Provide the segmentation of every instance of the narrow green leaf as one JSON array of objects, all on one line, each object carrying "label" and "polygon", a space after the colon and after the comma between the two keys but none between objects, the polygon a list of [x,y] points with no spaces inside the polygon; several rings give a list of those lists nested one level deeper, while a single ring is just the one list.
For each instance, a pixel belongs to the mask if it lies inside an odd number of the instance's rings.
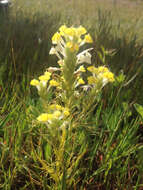
[{"label": "narrow green leaf", "polygon": [[137,112],[141,115],[141,116],[143,120],[143,106],[140,105],[136,103],[135,105],[134,103],[134,106]]}]

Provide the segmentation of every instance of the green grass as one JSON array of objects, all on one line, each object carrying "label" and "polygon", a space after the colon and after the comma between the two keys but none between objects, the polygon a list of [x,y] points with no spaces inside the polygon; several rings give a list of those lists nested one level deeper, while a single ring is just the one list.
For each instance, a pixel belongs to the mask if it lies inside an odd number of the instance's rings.
[{"label": "green grass", "polygon": [[[113,189],[138,189],[143,186],[142,181],[142,173],[143,169],[142,160],[142,144],[140,140],[142,137],[139,131],[141,119],[139,117],[135,118],[131,110],[132,105],[122,104],[111,107],[104,105],[104,100],[99,104],[93,114],[90,114],[87,119],[78,121],[77,125],[73,134],[72,139],[68,139],[67,150],[72,153],[66,157],[71,159],[72,173],[68,183],[70,184],[68,188],[60,187],[58,189],[83,189],[106,189],[104,188]],[[41,104],[37,101],[28,97],[17,101],[17,96],[13,93],[7,105],[7,110],[3,110],[3,114],[1,114],[1,127],[0,134],[1,138],[0,153],[1,154],[0,158],[0,187],[3,189],[56,189],[52,178],[48,174],[50,171],[47,165],[51,163],[51,150],[50,146],[51,142],[44,126],[38,126],[35,120],[41,109]]]},{"label": "green grass", "polygon": [[[142,9],[143,5],[141,1],[122,1],[115,4],[105,1],[83,0],[54,0],[50,1],[41,0],[38,4],[36,0],[26,1],[14,0],[14,5],[11,9],[8,15],[4,15],[0,18],[1,22],[0,31],[0,113],[0,189],[7,190],[20,190],[75,189],[87,190],[100,189],[102,190],[107,189],[132,189],[141,190],[143,187],[143,166],[142,155],[143,151],[142,138],[142,117],[138,115],[134,107],[134,103],[138,103],[143,105],[142,88],[143,72],[143,63],[142,18],[143,20]],[[67,26],[76,25],[84,25],[94,38],[93,62],[97,65],[101,64],[98,54],[102,46],[109,50],[113,50],[114,54],[106,57],[106,62],[109,67],[118,76],[122,69],[126,77],[123,83],[113,86],[107,86],[103,92],[101,101],[95,109],[86,119],[82,120],[82,116],[76,124],[76,127],[72,137],[67,139],[67,151],[63,165],[68,166],[68,176],[65,172],[62,182],[58,187],[55,187],[56,173],[50,173],[49,165],[55,161],[52,157],[51,145],[49,139],[46,128],[42,125],[37,125],[36,118],[42,109],[40,101],[36,91],[29,86],[29,81],[44,71],[48,66],[55,65],[57,60],[48,54],[51,47],[51,37],[64,22]],[[132,77],[137,74],[136,78],[128,83]],[[61,134],[57,134],[57,142]],[[69,160],[72,165],[67,165]],[[68,183],[64,183],[67,179]]]}]

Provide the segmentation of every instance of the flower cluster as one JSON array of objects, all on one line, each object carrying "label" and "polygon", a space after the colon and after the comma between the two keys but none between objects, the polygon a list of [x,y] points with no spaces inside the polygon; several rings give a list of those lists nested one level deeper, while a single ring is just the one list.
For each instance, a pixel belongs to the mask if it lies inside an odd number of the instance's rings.
[{"label": "flower cluster", "polygon": [[30,84],[33,86],[37,86],[36,87],[38,90],[39,91],[42,89],[47,87],[47,83],[49,82],[49,88],[53,86],[59,86],[59,84],[56,80],[52,79],[51,78],[51,73],[46,71],[43,76],[42,74],[39,78],[39,80],[35,79],[31,80]]},{"label": "flower cluster", "polygon": [[55,120],[61,120],[65,118],[70,115],[69,109],[61,106],[57,104],[52,104],[49,106],[48,113],[43,113],[39,116],[38,116],[37,120],[41,122],[43,122],[49,124],[53,122]]},{"label": "flower cluster", "polygon": [[[77,27],[78,28],[72,27],[68,27],[64,25],[59,28],[59,31],[54,34],[52,38],[52,43],[53,45],[50,51],[50,54],[54,54],[59,58],[58,63],[59,67],[49,67],[43,75],[39,77],[39,80],[33,79],[30,84],[33,86],[36,86],[39,92],[45,89],[48,93],[50,88],[56,87],[55,89],[58,95],[62,99],[58,100],[65,107],[55,104],[49,105],[47,110],[43,113],[37,118],[38,121],[47,123],[49,124],[56,120],[62,120],[68,117],[70,113],[70,110],[73,105],[77,95],[79,97],[81,90],[85,90],[91,88],[91,89],[95,88],[95,91],[99,91],[108,83],[114,81],[114,76],[112,72],[110,72],[108,68],[104,66],[97,67],[97,68],[91,65],[91,56],[90,51],[94,48],[90,48],[80,51],[80,47],[87,43],[92,43],[93,41],[91,37],[87,32],[85,28],[81,26]],[[87,76],[86,72],[90,72],[90,76],[88,78]]]},{"label": "flower cluster", "polygon": [[[81,26],[77,27],[78,28],[72,27],[67,27],[64,25],[62,25],[59,29],[59,31],[54,34],[52,38],[52,44],[55,45],[51,48],[50,53],[51,54],[56,54],[57,57],[61,60],[62,60],[67,56],[67,52],[76,53],[78,52],[80,47],[86,43],[92,43],[93,41],[89,33],[88,35],[87,32],[85,28]],[[84,60],[87,60],[83,58],[88,57],[89,57],[88,60],[89,63],[90,61],[91,56],[88,53],[88,52],[90,49],[87,50],[78,55],[77,54],[78,61],[76,62],[84,62]]]},{"label": "flower cluster", "polygon": [[92,73],[92,76],[90,76],[87,78],[88,82],[89,85],[97,87],[96,86],[99,84],[100,84],[100,88],[102,88],[109,82],[114,82],[114,74],[111,72],[110,72],[108,68],[104,66],[101,66],[97,68],[93,66],[91,66],[86,69]]}]

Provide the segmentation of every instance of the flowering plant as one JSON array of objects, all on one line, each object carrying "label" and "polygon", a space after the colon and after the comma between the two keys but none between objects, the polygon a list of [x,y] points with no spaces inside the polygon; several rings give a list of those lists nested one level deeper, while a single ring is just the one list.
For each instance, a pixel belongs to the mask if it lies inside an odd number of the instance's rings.
[{"label": "flowering plant", "polygon": [[[53,163],[49,165],[46,169],[50,175],[54,178],[55,183],[58,187],[63,179],[64,178],[67,184],[68,179],[65,179],[65,172],[66,170],[67,176],[71,176],[73,171],[75,160],[72,159],[72,156],[69,156],[69,161],[67,155],[65,159],[66,152],[71,153],[72,147],[71,149],[67,146],[71,143],[71,138],[73,135],[72,128],[77,127],[77,119],[74,122],[75,109],[78,116],[82,113],[86,118],[86,113],[89,108],[93,105],[98,94],[107,83],[114,81],[114,74],[110,72],[108,68],[104,66],[95,67],[91,62],[91,55],[90,51],[94,48],[89,48],[81,51],[81,47],[85,44],[91,44],[93,41],[91,36],[87,32],[85,28],[81,26],[77,27],[68,27],[64,25],[59,28],[59,31],[54,34],[52,38],[52,43],[53,45],[50,51],[51,55],[55,54],[58,59],[58,67],[49,67],[45,73],[37,79],[33,79],[30,84],[38,89],[38,92],[43,101],[45,109],[45,112],[38,116],[37,120],[45,124],[50,134],[56,134],[50,137],[50,143],[47,139],[47,143],[54,151],[54,156]],[[47,102],[46,97],[52,90],[55,97],[51,101]],[[77,161],[83,157],[77,154]],[[55,143],[55,136],[57,136],[57,143]],[[70,167],[71,164],[73,168]],[[54,175],[52,174],[56,171]]]}]

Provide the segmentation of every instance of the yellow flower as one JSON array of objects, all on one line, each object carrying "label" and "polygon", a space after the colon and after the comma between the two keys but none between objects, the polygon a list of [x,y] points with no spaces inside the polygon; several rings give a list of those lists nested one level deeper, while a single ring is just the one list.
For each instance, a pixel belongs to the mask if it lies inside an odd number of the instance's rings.
[{"label": "yellow flower", "polygon": [[114,80],[114,74],[113,73],[108,71],[108,72],[103,73],[103,77],[107,78],[109,81],[110,82],[114,82],[115,78]]},{"label": "yellow flower", "polygon": [[87,70],[93,73],[97,74],[98,73],[98,69],[96,67],[92,66],[91,66],[87,68]]},{"label": "yellow flower", "polygon": [[62,25],[59,29],[61,35],[63,36],[65,32],[66,28],[67,29],[66,25]]},{"label": "yellow flower", "polygon": [[66,27],[66,25],[62,25],[59,29],[60,33],[62,36],[67,35],[72,37],[77,36],[79,37],[87,32],[85,28],[81,26],[77,27],[79,28],[70,27]]},{"label": "yellow flower", "polygon": [[45,122],[49,120],[53,119],[53,115],[52,114],[42,113],[41,115],[37,117],[37,120],[41,122]]},{"label": "yellow flower", "polygon": [[108,68],[103,66],[99,66],[101,67],[98,67],[98,71],[101,72],[109,72]]},{"label": "yellow flower", "polygon": [[48,81],[50,79],[50,75],[41,75],[39,78],[40,81]]},{"label": "yellow flower", "polygon": [[54,44],[56,44],[60,41],[61,37],[60,32],[59,34],[58,32],[54,34],[52,38],[53,45]]},{"label": "yellow flower", "polygon": [[63,107],[57,104],[56,105],[56,109],[58,110],[62,110],[63,108]]},{"label": "yellow flower", "polygon": [[50,80],[50,85],[53,86],[59,86],[59,83],[58,82],[54,80]]},{"label": "yellow flower", "polygon": [[65,28],[64,33],[69,36],[74,37],[76,34],[76,29],[73,27],[69,27],[71,28]]},{"label": "yellow flower", "polygon": [[51,106],[50,104],[50,109],[54,109],[52,110],[56,109],[59,110],[63,110],[63,107],[57,104],[52,104]]},{"label": "yellow flower", "polygon": [[71,42],[67,42],[66,45],[67,48],[71,48],[73,46],[73,42],[69,41]]},{"label": "yellow flower", "polygon": [[86,34],[88,35],[85,35],[84,39],[85,43],[93,43],[93,41],[90,35],[91,34]]},{"label": "yellow flower", "polygon": [[69,116],[70,114],[69,109],[67,108],[65,108],[63,112],[65,116]]},{"label": "yellow flower", "polygon": [[80,66],[78,70],[78,71],[82,72],[86,72],[85,68],[83,67],[85,66]]},{"label": "yellow flower", "polygon": [[84,80],[81,78],[78,79],[78,84],[85,84]]},{"label": "yellow flower", "polygon": [[78,38],[78,44],[82,44],[83,40],[79,37]]},{"label": "yellow flower", "polygon": [[33,86],[38,86],[40,83],[38,80],[34,79],[32,80],[31,80],[30,84]]},{"label": "yellow flower", "polygon": [[50,78],[51,74],[51,73],[47,71],[45,72],[44,73],[45,76],[49,76]]},{"label": "yellow flower", "polygon": [[88,32],[86,30],[84,27],[80,26],[77,28],[77,34],[80,36]]}]

